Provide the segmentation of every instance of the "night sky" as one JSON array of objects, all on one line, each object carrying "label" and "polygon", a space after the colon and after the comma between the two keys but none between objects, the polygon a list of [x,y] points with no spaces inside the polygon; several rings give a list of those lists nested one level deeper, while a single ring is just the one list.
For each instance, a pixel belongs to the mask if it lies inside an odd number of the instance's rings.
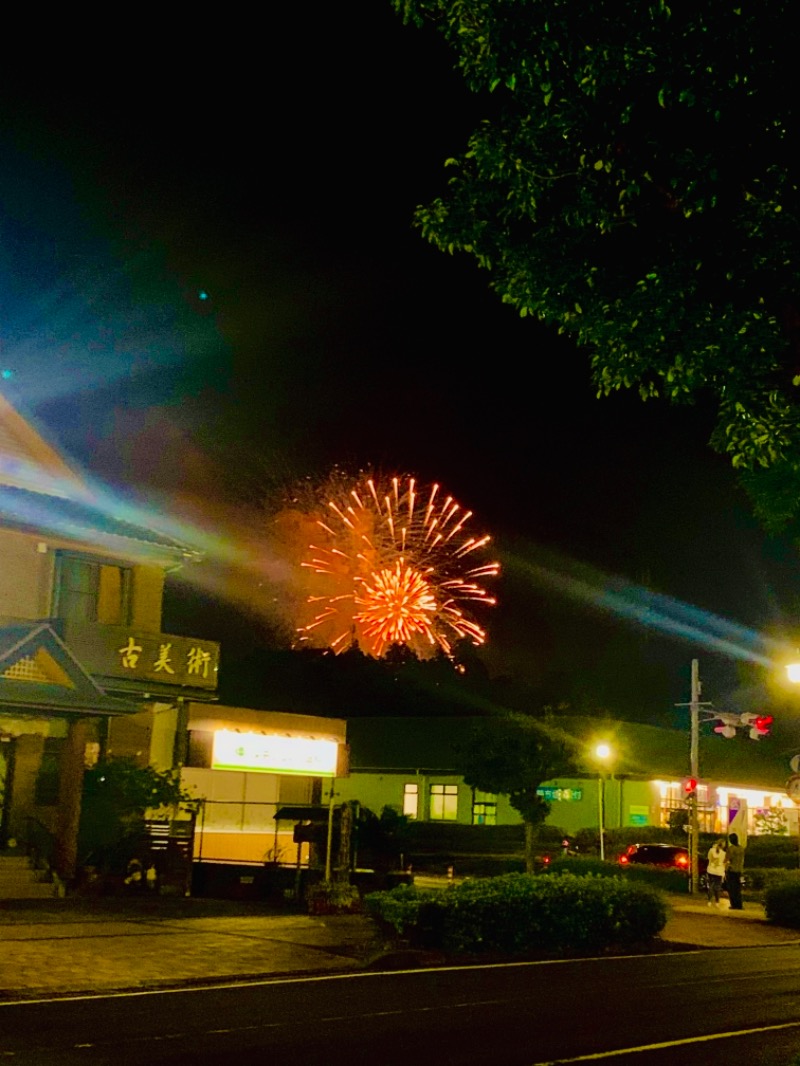
[{"label": "night sky", "polygon": [[[300,478],[324,476],[335,464],[354,470],[371,465],[441,483],[492,532],[505,569],[483,659],[493,674],[542,679],[611,713],[618,709],[652,722],[672,722],[675,702],[688,699],[690,660],[699,657],[707,700],[751,709],[769,672],[765,667],[628,619],[597,602],[597,592],[628,581],[627,604],[644,604],[642,588],[700,610],[692,624],[719,635],[721,626],[701,612],[780,639],[800,639],[800,557],[789,543],[761,534],[725,460],[707,448],[712,419],[702,408],[669,408],[628,395],[596,401],[589,379],[587,354],[500,303],[473,262],[437,253],[411,228],[413,208],[444,189],[443,160],[459,150],[487,104],[469,94],[436,36],[406,27],[384,0],[358,8],[282,8],[280,26],[266,32],[228,23],[147,28],[91,59],[71,54],[43,81],[7,77],[0,116],[0,369],[14,372],[0,387],[108,485],[230,537],[239,509]],[[223,641],[223,664],[269,633],[269,606],[253,601],[245,615],[178,585],[167,615],[189,632],[202,630]],[[764,651],[758,640],[739,633],[735,644]]]}]

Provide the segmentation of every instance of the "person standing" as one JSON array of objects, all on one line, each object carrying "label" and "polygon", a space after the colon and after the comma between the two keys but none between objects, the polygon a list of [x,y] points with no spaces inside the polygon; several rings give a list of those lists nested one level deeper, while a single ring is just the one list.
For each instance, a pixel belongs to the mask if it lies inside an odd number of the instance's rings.
[{"label": "person standing", "polygon": [[744,848],[740,846],[737,834],[732,832],[729,837],[729,844],[726,855],[725,870],[725,875],[731,910],[743,910],[741,888],[741,881],[744,864]]},{"label": "person standing", "polygon": [[723,839],[717,839],[708,853],[708,863],[706,875],[708,900],[708,905],[718,907],[723,880],[726,872],[726,853]]}]

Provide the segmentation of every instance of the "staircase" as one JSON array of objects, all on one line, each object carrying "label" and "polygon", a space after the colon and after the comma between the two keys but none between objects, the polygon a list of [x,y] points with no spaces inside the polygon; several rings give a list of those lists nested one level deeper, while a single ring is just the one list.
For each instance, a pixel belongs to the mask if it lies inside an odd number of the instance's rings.
[{"label": "staircase", "polygon": [[51,880],[49,872],[35,869],[28,856],[15,854],[0,854],[0,900],[47,899],[56,897],[56,887]]}]

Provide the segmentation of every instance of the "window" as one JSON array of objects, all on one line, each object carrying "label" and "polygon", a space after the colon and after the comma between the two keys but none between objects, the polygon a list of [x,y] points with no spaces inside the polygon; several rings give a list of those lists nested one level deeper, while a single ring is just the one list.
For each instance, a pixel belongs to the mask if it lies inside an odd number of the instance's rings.
[{"label": "window", "polygon": [[497,800],[494,794],[488,793],[473,789],[472,822],[476,825],[496,825]]},{"label": "window", "polygon": [[78,556],[64,554],[59,556],[56,583],[56,616],[65,620],[113,625],[123,625],[128,624],[131,570],[127,568]]},{"label": "window", "polygon": [[405,783],[403,793],[403,804],[402,813],[411,818],[418,818],[418,810],[419,788],[417,783]]},{"label": "window", "polygon": [[[659,824],[665,827],[683,824],[688,824],[689,812],[682,782],[663,782],[660,789],[661,797]],[[698,820],[701,832],[714,832],[717,813],[715,802],[708,785],[700,783],[697,788]]]},{"label": "window", "polygon": [[430,820],[457,820],[458,785],[453,784],[432,784],[430,788]]}]

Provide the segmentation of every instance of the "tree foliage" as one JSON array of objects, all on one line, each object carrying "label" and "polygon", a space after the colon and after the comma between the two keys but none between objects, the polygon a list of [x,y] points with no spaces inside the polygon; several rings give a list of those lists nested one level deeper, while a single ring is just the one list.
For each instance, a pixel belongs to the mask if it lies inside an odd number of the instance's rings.
[{"label": "tree foliage", "polygon": [[511,804],[521,815],[526,827],[526,862],[529,872],[533,869],[532,847],[536,828],[545,820],[550,810],[550,804],[537,792],[543,782],[568,773],[573,769],[573,744],[550,715],[537,719],[514,714],[500,719],[487,719],[478,722],[458,755],[459,768],[467,785],[485,792],[507,795]]},{"label": "tree foliage", "polygon": [[434,25],[446,38],[471,89],[485,95],[487,112],[459,157],[445,161],[450,175],[446,194],[416,214],[424,236],[443,250],[467,252],[491,274],[491,284],[504,301],[570,335],[588,351],[598,394],[634,387],[644,399],[659,396],[681,403],[711,397],[718,413],[712,444],[740,470],[760,517],[770,529],[788,525],[800,516],[800,304],[797,293],[800,208],[796,154],[797,115],[790,5],[784,0],[734,4],[711,0],[671,7],[661,0],[392,0],[406,22]]},{"label": "tree foliage", "polygon": [[117,853],[130,835],[137,831],[145,812],[163,807],[174,808],[182,803],[191,801],[191,796],[181,787],[179,770],[161,771],[149,766],[141,767],[131,758],[116,757],[102,760],[85,772],[79,833],[79,850],[82,861],[103,865],[113,864],[118,858]]}]

